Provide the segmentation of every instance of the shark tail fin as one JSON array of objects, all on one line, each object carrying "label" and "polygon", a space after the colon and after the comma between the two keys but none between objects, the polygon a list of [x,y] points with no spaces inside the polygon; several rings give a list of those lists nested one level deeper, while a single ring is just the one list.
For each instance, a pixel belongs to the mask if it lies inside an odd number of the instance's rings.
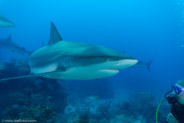
[{"label": "shark tail fin", "polygon": [[11,80],[21,79],[26,78],[30,78],[39,77],[40,75],[39,74],[37,75],[33,74],[35,75],[27,75],[23,76],[13,77],[2,79],[0,79],[0,82],[3,82]]},{"label": "shark tail fin", "polygon": [[151,67],[153,60],[148,61],[146,64],[145,62],[146,67],[150,73],[151,71]]}]

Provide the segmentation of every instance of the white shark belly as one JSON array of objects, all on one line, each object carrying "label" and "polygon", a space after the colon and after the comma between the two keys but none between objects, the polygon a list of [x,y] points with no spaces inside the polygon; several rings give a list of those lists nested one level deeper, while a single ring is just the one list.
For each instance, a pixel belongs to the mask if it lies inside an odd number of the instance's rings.
[{"label": "white shark belly", "polygon": [[98,79],[107,77],[112,76],[118,73],[120,71],[118,70],[105,69],[97,70],[92,69],[94,68],[86,67],[77,67],[75,68],[70,68],[69,70],[62,72],[55,72],[44,75],[43,77],[49,78],[70,80],[85,80]]},{"label": "white shark belly", "polygon": [[[58,69],[58,65],[57,63],[46,65],[48,66],[37,68],[32,68],[31,71],[35,74],[45,73],[47,74],[41,75],[44,77],[55,79],[75,80],[85,80],[98,79],[112,76],[117,74],[118,72],[119,74],[119,69],[124,69],[129,67],[132,65],[137,63],[137,60],[123,60],[112,63],[115,65],[112,67],[108,67],[111,66],[112,62],[107,62],[100,64],[85,66],[80,66],[67,68],[67,69],[63,71]],[[47,73],[48,72],[48,75]]]}]

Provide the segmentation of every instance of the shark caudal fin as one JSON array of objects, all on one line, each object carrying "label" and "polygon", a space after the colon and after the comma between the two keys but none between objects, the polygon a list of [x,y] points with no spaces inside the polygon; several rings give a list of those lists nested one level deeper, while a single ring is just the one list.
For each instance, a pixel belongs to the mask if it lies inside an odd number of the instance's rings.
[{"label": "shark caudal fin", "polygon": [[151,66],[156,56],[156,54],[154,54],[153,58],[150,60],[145,64],[149,72],[151,72]]},{"label": "shark caudal fin", "polygon": [[154,60],[152,60],[148,61],[146,64],[145,62],[146,67],[150,73],[151,71],[151,65],[153,61]]},{"label": "shark caudal fin", "polygon": [[150,73],[151,71],[151,65],[153,61],[154,60],[147,61],[149,62],[143,62],[141,59],[138,63],[138,65],[144,66]]}]

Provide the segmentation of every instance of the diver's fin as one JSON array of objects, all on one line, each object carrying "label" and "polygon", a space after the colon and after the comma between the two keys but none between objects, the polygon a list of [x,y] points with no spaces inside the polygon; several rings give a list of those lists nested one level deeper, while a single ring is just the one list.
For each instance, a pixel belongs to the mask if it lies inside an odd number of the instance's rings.
[{"label": "diver's fin", "polygon": [[62,41],[62,38],[59,33],[54,23],[52,22],[51,21],[50,35],[50,39],[48,45],[51,45],[57,43],[58,41]]}]

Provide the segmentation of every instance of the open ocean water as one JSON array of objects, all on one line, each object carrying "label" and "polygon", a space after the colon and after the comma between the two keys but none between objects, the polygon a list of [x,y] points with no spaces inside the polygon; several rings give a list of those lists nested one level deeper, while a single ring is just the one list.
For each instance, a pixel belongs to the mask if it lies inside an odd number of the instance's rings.
[{"label": "open ocean water", "polygon": [[[155,123],[155,116],[157,107],[170,87],[178,81],[184,79],[184,0],[0,0],[0,79],[34,74],[30,72],[30,57],[33,52],[43,47],[47,47],[50,37],[50,22],[54,23],[59,33],[64,41],[80,42],[90,44],[98,45],[112,49],[136,58],[139,62],[135,66],[120,70],[118,74],[112,76],[87,80],[72,80],[48,78],[46,76],[17,79],[0,82],[0,122],[26,122],[49,123]],[[91,64],[105,62],[100,60],[102,58],[90,57],[87,61],[82,58],[76,60],[78,48],[71,49],[66,47],[67,52],[74,52],[71,57],[56,59],[63,64],[56,67],[64,72],[68,70],[66,66],[83,65],[89,68]],[[41,63],[37,66],[41,67],[40,71],[47,69],[55,69],[52,65],[48,68],[43,68],[47,60],[56,63],[55,59],[59,54],[54,52],[55,48],[53,48],[53,54],[48,54],[49,50],[45,50],[46,57],[45,60],[40,57],[35,58]],[[164,102],[161,107],[158,114],[158,118],[160,123],[166,122],[166,118],[171,106]],[[77,76],[87,78],[91,71],[86,71],[89,73],[84,73],[78,70]],[[1,26],[3,20],[10,21],[15,25],[5,27]],[[88,53],[99,56],[101,52],[92,48]],[[65,51],[61,47],[60,51],[65,55]],[[85,56],[88,52],[81,54]]]}]

